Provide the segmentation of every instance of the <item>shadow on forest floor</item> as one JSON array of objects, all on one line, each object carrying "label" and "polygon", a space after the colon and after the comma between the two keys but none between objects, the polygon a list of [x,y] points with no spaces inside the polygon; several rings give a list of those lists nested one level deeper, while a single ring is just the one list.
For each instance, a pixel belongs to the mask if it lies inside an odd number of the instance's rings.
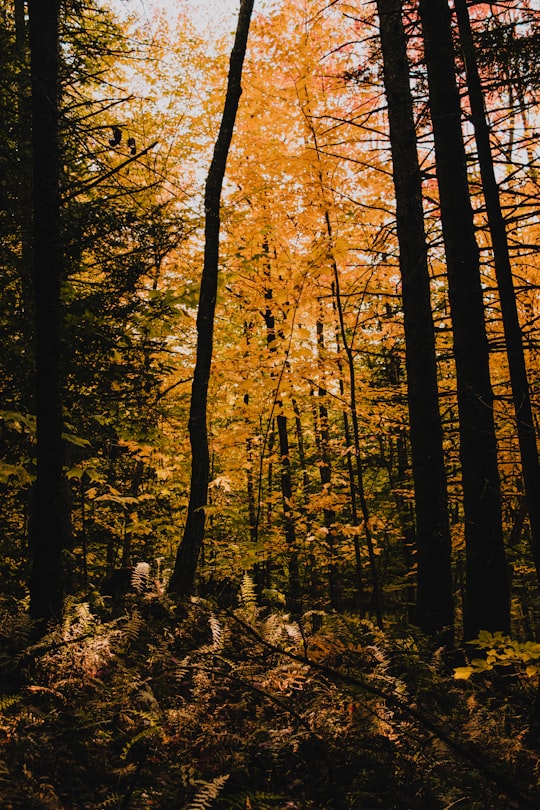
[{"label": "shadow on forest floor", "polygon": [[64,624],[32,648],[28,646],[29,623],[23,614],[4,612],[1,632],[0,673],[4,681],[0,703],[0,807],[4,810],[106,810],[237,808],[289,810],[345,810],[349,808],[417,810],[539,807],[538,754],[527,738],[527,723],[535,692],[530,678],[514,671],[511,677],[490,672],[465,680],[456,680],[445,664],[441,650],[413,635],[395,638],[353,615],[334,615],[316,616],[306,615],[300,625],[284,614],[258,609],[252,594],[244,588],[238,610],[223,610],[202,599],[177,606],[166,597],[128,596],[117,606],[96,597],[93,604],[75,602],[67,610]]}]

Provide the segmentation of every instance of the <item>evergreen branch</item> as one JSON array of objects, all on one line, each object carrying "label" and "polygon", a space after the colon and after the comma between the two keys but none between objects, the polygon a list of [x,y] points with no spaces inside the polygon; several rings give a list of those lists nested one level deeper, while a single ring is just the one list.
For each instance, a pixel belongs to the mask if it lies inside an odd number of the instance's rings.
[{"label": "evergreen branch", "polygon": [[119,172],[127,166],[145,155],[155,147],[160,142],[156,141],[135,155],[128,158],[120,164],[89,183],[82,186],[64,197],[63,202],[67,202],[97,186]]}]

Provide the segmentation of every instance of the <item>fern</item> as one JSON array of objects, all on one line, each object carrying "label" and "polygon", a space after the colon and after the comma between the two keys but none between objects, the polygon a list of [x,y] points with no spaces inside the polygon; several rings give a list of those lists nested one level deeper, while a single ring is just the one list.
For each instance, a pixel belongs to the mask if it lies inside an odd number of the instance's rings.
[{"label": "fern", "polygon": [[241,607],[246,615],[251,619],[256,618],[257,612],[257,598],[253,579],[246,573],[244,573],[240,589],[239,598]]},{"label": "fern", "polygon": [[204,783],[190,804],[184,810],[207,810],[219,795],[229,777],[229,773],[215,778],[209,782]]},{"label": "fern", "polygon": [[144,620],[140,613],[137,609],[134,609],[128,619],[123,629],[123,632],[128,641],[132,642],[137,639],[144,625]]},{"label": "fern", "polygon": [[0,713],[3,713],[7,710],[21,701],[22,697],[19,695],[0,695]]},{"label": "fern", "polygon": [[[145,728],[133,737],[124,747],[120,755],[121,760],[125,761],[131,751],[137,744],[143,740],[151,740],[161,735],[161,729],[154,724],[146,728]],[[148,721],[153,723],[153,718]],[[149,719],[149,714],[145,716]]]},{"label": "fern", "polygon": [[2,759],[0,759],[0,782],[6,783],[11,781],[10,771],[6,762]]},{"label": "fern", "polygon": [[148,589],[150,578],[150,565],[145,562],[139,562],[134,567],[131,578],[131,585],[138,594],[141,594]]},{"label": "fern", "polygon": [[122,797],[118,794],[111,794],[102,802],[97,805],[96,810],[110,810],[113,808],[120,807],[122,801]]},{"label": "fern", "polygon": [[181,661],[176,662],[176,668],[174,672],[174,679],[178,682],[183,681],[189,672],[191,668],[191,660],[189,656],[185,656]]},{"label": "fern", "polygon": [[244,792],[228,797],[222,803],[220,800],[220,806],[227,810],[273,810],[273,808],[284,806],[285,798],[283,795],[261,792],[262,791],[252,792]]},{"label": "fern", "polygon": [[219,621],[216,616],[212,613],[209,618],[209,622],[212,634],[213,648],[217,650],[222,649],[223,645],[223,629]]},{"label": "fern", "polygon": [[284,629],[289,639],[296,643],[300,643],[302,640],[302,635],[300,630],[297,624],[286,622],[284,625]]}]

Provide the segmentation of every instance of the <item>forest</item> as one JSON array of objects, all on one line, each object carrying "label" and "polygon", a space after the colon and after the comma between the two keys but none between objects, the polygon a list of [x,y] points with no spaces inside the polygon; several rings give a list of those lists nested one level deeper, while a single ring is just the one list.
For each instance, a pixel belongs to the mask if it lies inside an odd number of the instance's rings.
[{"label": "forest", "polygon": [[128,0],[0,0],[0,662],[0,810],[485,810],[540,807],[540,247],[540,6],[532,0],[239,0],[229,31],[201,26],[183,3],[168,3],[160,13]]}]

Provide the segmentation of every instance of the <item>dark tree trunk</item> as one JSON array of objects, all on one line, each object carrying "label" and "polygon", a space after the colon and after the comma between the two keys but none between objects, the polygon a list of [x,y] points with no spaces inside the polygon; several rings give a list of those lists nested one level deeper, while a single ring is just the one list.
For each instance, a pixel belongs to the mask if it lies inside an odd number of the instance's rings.
[{"label": "dark tree trunk", "polygon": [[[28,27],[25,12],[25,0],[14,0],[15,39],[18,64],[17,83],[17,144],[18,166],[18,221],[20,236],[20,258],[21,298],[20,325],[25,346],[31,346],[34,320],[33,301],[32,268],[32,189],[30,181],[31,153],[31,96],[30,85]],[[30,369],[33,359],[30,355],[28,365],[24,368],[22,386],[24,394],[23,402],[28,408],[28,401]]]},{"label": "dark tree trunk", "polygon": [[464,611],[464,638],[468,640],[475,638],[481,629],[508,632],[510,625],[509,586],[502,531],[501,498],[489,363],[489,348],[486,334],[478,248],[474,231],[474,222],[467,177],[466,157],[461,126],[461,112],[455,71],[450,11],[446,0],[420,0],[419,7],[423,32],[429,91],[429,100],[435,144],[436,165],[447,266],[457,383],[457,395],[460,425],[460,453],[464,502],[466,557],[466,589]]},{"label": "dark tree trunk", "polygon": [[454,618],[451,567],[451,543],[449,526],[447,488],[443,449],[443,439],[438,397],[436,354],[422,198],[422,188],[417,149],[405,32],[403,26],[401,0],[377,0],[383,60],[385,90],[387,99],[395,192],[406,350],[407,386],[412,467],[415,496],[417,573],[416,623],[427,633],[446,632],[448,642],[452,644]]},{"label": "dark tree trunk", "polygon": [[455,0],[462,49],[466,67],[468,90],[476,141],[483,189],[493,250],[508,360],[522,466],[524,487],[531,532],[531,546],[537,577],[540,582],[540,472],[536,434],[516,299],[506,230],[495,173],[488,126],[485,111],[483,93],[477,63],[466,0]]},{"label": "dark tree trunk", "polygon": [[[324,358],[325,350],[324,327],[321,310],[321,315],[316,324],[318,354],[321,382],[318,387],[318,430],[316,430],[316,439],[320,458],[318,463],[323,499],[327,498],[331,492],[332,469],[330,454],[330,439],[328,410],[326,403],[328,394],[324,380]],[[339,610],[340,602],[336,566],[336,517],[335,510],[323,505],[323,516],[326,532],[326,544],[328,551],[328,579],[330,607],[335,610]]]},{"label": "dark tree trunk", "polygon": [[[348,413],[344,409],[343,414],[343,436],[345,441],[347,474],[350,497],[351,519],[352,524],[355,528],[360,525],[358,513],[357,493],[351,448],[352,444],[351,430]],[[355,555],[355,578],[357,601],[361,615],[365,616],[365,601],[362,560],[360,542],[357,534],[355,533],[353,539]],[[338,352],[337,359],[339,390],[340,396],[344,401],[345,393],[342,364],[339,354],[340,349],[339,324],[335,323],[335,335]],[[336,310],[335,297],[333,303],[334,313]]]},{"label": "dark tree trunk", "polygon": [[59,0],[30,0],[28,5],[32,98],[33,232],[35,328],[35,374],[37,434],[36,449],[36,478],[34,492],[34,511],[30,528],[30,546],[32,561],[30,580],[30,612],[40,632],[45,629],[48,622],[61,618],[63,599],[62,552],[67,543],[69,532],[68,501],[63,469],[62,414],[60,356],[62,255],[60,221],[58,110],[58,77],[59,57],[58,28]]},{"label": "dark tree trunk", "polygon": [[[277,424],[280,462],[280,478],[283,512],[284,532],[287,550],[288,587],[287,592],[287,607],[293,617],[298,617],[301,612],[301,592],[295,519],[292,504],[293,495],[288,433],[288,421],[286,416],[280,412],[276,419]],[[265,292],[265,297],[267,304],[264,313],[264,318],[267,331],[267,344],[271,353],[277,351],[275,319],[271,307],[273,295],[272,288],[268,287]],[[278,395],[276,401],[276,406],[282,412],[282,402]],[[263,249],[268,256],[268,244],[264,243]]]},{"label": "dark tree trunk", "polygon": [[196,362],[192,387],[189,425],[192,459],[190,494],[186,523],[169,586],[170,591],[187,596],[194,591],[197,565],[203,539],[209,480],[209,453],[207,423],[207,398],[213,348],[214,319],[218,277],[221,194],[226,165],[241,93],[241,79],[254,0],[241,0],[235,40],[231,54],[226,97],[219,131],[205,187],[205,248],[197,320],[197,345]]},{"label": "dark tree trunk", "polygon": [[301,612],[301,590],[296,537],[296,530],[292,503],[293,497],[288,435],[288,428],[287,417],[280,413],[276,419],[278,431],[281,473],[281,489],[283,502],[284,530],[287,549],[288,575],[289,579],[287,593],[287,607],[293,618],[297,618]]}]

